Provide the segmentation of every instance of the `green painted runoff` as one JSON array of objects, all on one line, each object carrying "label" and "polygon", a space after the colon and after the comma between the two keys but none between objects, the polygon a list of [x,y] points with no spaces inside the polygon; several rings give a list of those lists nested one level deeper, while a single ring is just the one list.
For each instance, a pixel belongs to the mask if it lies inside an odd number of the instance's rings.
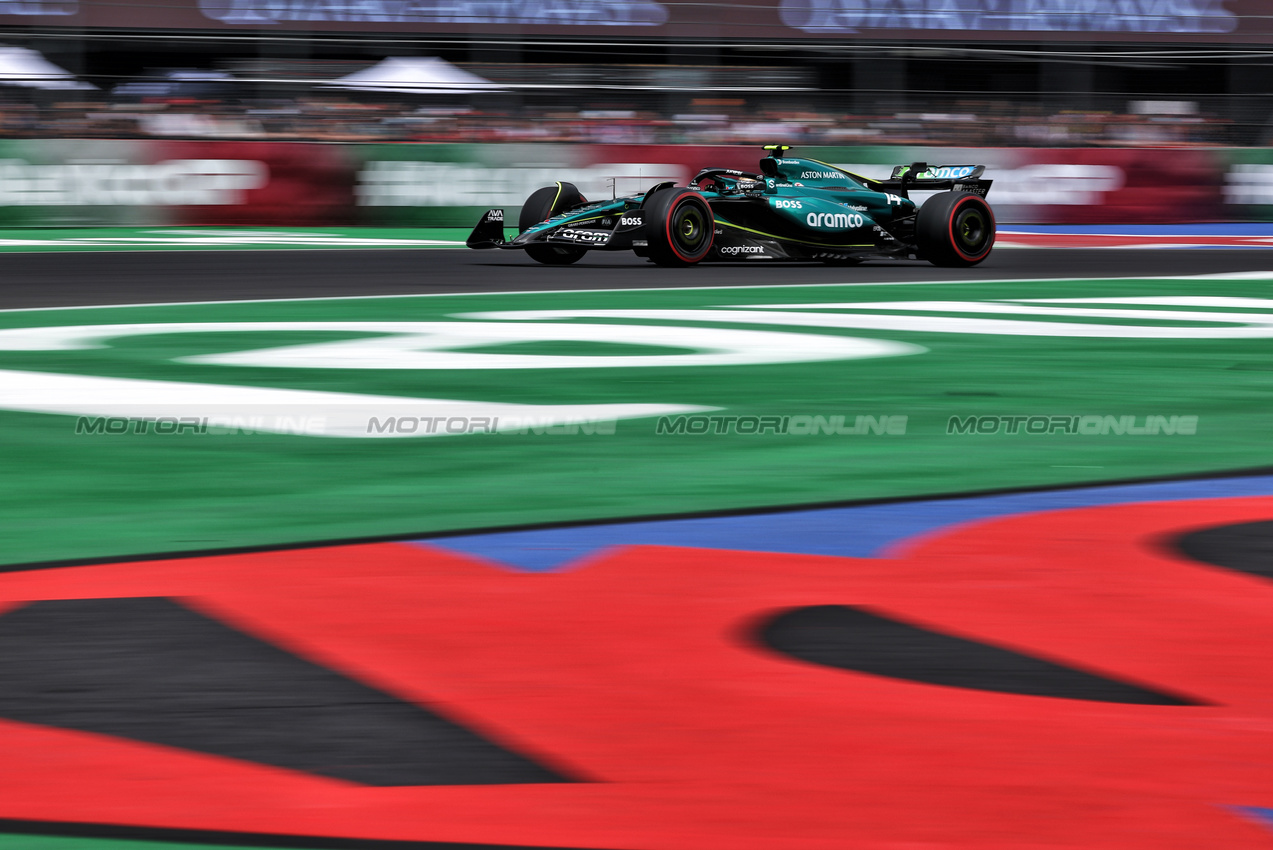
[{"label": "green painted runoff", "polygon": [[[199,363],[200,356],[368,338],[368,333],[330,330],[190,332],[118,336],[89,349],[0,350],[0,370],[375,395],[548,405],[643,403],[711,408],[709,415],[809,423],[800,417],[867,417],[864,433],[740,433],[735,419],[725,433],[671,433],[675,419],[624,418],[608,433],[536,433],[366,439],[278,434],[76,434],[76,416],[0,409],[5,451],[0,459],[0,562],[10,564],[464,530],[546,523],[1034,487],[1249,469],[1273,464],[1273,349],[1268,338],[1142,338],[807,327],[628,317],[559,319],[566,323],[738,329],[892,341],[922,347],[923,352],[870,358],[732,365],[630,365],[653,351],[685,356],[683,333],[664,349],[648,339],[627,351],[617,342],[474,343],[470,353],[613,357],[617,365],[603,368],[483,369],[319,368]],[[164,322],[453,322],[458,314],[514,310],[706,310],[750,305],[1128,297],[1259,297],[1268,281],[1200,279],[1120,280],[656,290],[320,300],[2,312],[0,328]],[[1145,323],[1117,316],[1080,318],[997,314],[997,303],[984,315],[931,306],[912,311],[891,307],[872,312],[1118,326]],[[1027,417],[1116,417],[1118,428],[1026,433]],[[1016,432],[968,433],[966,422],[989,423],[988,417],[1023,417]],[[1150,417],[1178,423],[1174,433],[1139,433]],[[1177,327],[1220,327],[1195,318],[1173,323]],[[1241,306],[1206,308],[1246,316]],[[904,427],[883,434],[885,418]],[[966,432],[950,433],[952,416]]]}]

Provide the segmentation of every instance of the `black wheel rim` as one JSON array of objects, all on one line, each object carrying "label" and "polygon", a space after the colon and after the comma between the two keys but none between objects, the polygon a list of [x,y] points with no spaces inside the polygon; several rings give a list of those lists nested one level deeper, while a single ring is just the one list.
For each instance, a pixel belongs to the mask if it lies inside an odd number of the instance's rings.
[{"label": "black wheel rim", "polygon": [[982,250],[989,238],[990,230],[987,219],[981,211],[976,209],[966,209],[957,216],[953,230],[960,247],[966,253],[976,254]]},{"label": "black wheel rim", "polygon": [[692,254],[699,250],[707,240],[708,234],[705,217],[702,210],[697,204],[687,203],[677,207],[673,214],[673,233],[679,248]]}]

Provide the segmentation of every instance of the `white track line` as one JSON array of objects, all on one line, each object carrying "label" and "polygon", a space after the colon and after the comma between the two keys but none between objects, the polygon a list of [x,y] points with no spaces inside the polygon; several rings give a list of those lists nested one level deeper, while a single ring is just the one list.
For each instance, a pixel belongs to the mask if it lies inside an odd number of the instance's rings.
[{"label": "white track line", "polygon": [[851,287],[1004,284],[1012,283],[1031,284],[1112,280],[1127,281],[1246,280],[1273,280],[1273,270],[1255,272],[1237,272],[1191,275],[1171,275],[985,279],[932,281],[927,280],[880,282],[840,282],[836,283],[642,287],[551,290],[515,290],[482,292],[415,293],[338,296],[306,296],[291,298],[277,298],[189,301],[13,308],[0,308],[0,313],[11,313],[82,310],[272,303],[430,298],[485,297],[493,296],[702,291],[717,290],[727,291],[765,289],[795,290]]}]

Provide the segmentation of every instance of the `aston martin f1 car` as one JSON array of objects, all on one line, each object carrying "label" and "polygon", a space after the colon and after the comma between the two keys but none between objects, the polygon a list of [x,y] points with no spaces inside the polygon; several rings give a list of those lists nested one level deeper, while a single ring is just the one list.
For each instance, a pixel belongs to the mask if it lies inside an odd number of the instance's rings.
[{"label": "aston martin f1 car", "polygon": [[[768,260],[802,260],[849,266],[871,258],[916,258],[941,266],[975,266],[990,254],[995,238],[995,217],[985,198],[993,181],[983,178],[985,165],[930,166],[922,162],[895,167],[887,180],[872,180],[818,161],[789,156],[787,145],[768,145],[758,174],[724,168],[704,168],[684,187],[662,182],[641,194],[589,203],[572,183],[560,182],[533,192],[520,210],[517,237],[505,239],[503,209],[487,210],[465,243],[472,249],[523,249],[534,261],[555,266],[575,263],[590,250],[630,251],[663,266],[685,266],[707,261]],[[909,194],[916,191],[940,190],[918,206]]]}]

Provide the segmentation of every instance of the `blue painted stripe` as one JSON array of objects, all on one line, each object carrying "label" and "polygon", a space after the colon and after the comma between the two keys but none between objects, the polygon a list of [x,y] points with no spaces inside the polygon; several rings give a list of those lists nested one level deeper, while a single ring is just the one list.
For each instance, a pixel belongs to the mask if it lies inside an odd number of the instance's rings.
[{"label": "blue painted stripe", "polygon": [[446,536],[417,542],[491,560],[516,570],[537,572],[558,570],[607,547],[626,545],[653,545],[852,557],[881,557],[894,545],[909,538],[953,524],[1017,514],[1146,501],[1160,501],[1273,495],[1273,475],[1086,488],[822,509],[703,518],[619,523],[498,533]]},{"label": "blue painted stripe", "polygon": [[1273,829],[1273,809],[1254,807],[1236,807],[1236,810],[1252,818],[1264,826]]},{"label": "blue painted stripe", "polygon": [[1230,223],[1163,224],[1049,225],[1008,224],[1000,222],[1000,230],[1025,233],[1075,235],[1174,236],[1273,236],[1273,223],[1260,222]]}]

